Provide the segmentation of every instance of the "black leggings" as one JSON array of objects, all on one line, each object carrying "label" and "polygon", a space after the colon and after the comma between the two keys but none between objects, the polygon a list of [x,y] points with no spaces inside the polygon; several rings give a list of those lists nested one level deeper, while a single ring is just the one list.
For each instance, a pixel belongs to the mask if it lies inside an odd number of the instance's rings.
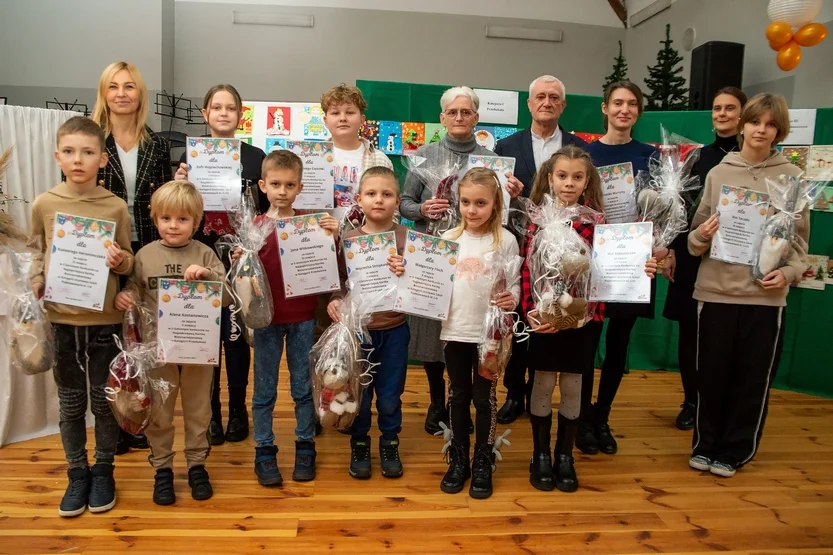
[{"label": "black leggings", "polygon": [[497,380],[490,380],[478,375],[478,359],[477,343],[446,342],[444,352],[450,383],[450,416],[452,433],[458,438],[467,438],[470,419],[470,407],[473,402],[476,411],[475,424],[475,435],[477,444],[493,444],[495,440],[496,414],[496,399],[495,395]]},{"label": "black leggings", "polygon": [[[602,367],[597,399],[597,404],[604,406],[610,406],[613,402],[620,385],[627,366],[628,349],[631,332],[637,320],[636,316],[630,317],[620,317],[608,319],[608,325],[605,337],[606,341],[606,354]],[[594,380],[594,373],[591,369],[582,379],[582,406],[587,406],[591,403]],[[596,331],[595,343],[597,348],[601,335],[601,324]]]}]

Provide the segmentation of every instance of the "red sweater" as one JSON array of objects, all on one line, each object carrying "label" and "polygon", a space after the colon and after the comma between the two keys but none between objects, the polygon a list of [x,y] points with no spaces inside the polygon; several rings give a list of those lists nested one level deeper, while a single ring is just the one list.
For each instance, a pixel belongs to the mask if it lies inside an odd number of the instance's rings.
[{"label": "red sweater", "polygon": [[[271,324],[291,324],[315,319],[315,313],[318,302],[318,295],[312,295],[287,299],[284,294],[284,285],[278,246],[277,233],[271,233],[268,237],[266,243],[260,251],[259,256],[268,278],[273,299],[274,315]],[[262,215],[257,217],[255,221],[259,221],[266,217]]]}]

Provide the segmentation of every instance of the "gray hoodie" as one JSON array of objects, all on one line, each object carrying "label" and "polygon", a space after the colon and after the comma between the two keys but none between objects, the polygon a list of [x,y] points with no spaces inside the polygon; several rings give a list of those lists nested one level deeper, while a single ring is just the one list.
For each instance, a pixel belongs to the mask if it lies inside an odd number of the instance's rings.
[{"label": "gray hoodie", "polygon": [[[711,239],[705,239],[698,231],[698,226],[709,218],[716,210],[723,184],[740,187],[759,192],[768,193],[766,179],[776,179],[781,175],[799,175],[801,170],[789,162],[779,153],[769,159],[764,167],[756,169],[736,152],[731,152],[724,157],[722,162],[708,173],[700,204],[693,220],[688,238],[688,249],[693,256],[703,256],[696,282],[694,296],[696,300],[705,302],[783,307],[786,303],[788,288],[765,290],[753,279],[751,266],[732,264],[710,258]],[[805,211],[796,222],[797,241],[792,245],[786,266],[781,268],[788,283],[798,281],[807,267],[807,247],[810,233],[809,212]],[[776,210],[770,205],[768,216]]]}]

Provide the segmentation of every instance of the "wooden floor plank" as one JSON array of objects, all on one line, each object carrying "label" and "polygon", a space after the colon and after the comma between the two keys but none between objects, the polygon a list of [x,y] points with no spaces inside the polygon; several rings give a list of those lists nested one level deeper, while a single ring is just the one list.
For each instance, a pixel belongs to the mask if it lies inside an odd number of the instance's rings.
[{"label": "wooden floor plank", "polygon": [[691,436],[673,427],[681,395],[679,375],[661,372],[634,372],[625,378],[610,422],[620,446],[617,456],[574,454],[581,487],[575,494],[534,491],[527,479],[532,436],[527,416],[516,421],[494,478],[495,494],[488,500],[472,500],[465,492],[449,496],[438,489],[446,466],[440,453],[442,440],[426,435],[421,426],[427,406],[427,382],[420,368],[411,368],[403,401],[404,420],[400,446],[406,474],[399,480],[384,479],[378,470],[377,432],[373,430],[373,477],[365,482],[348,477],[349,437],[328,429],[316,440],[318,477],[314,482],[296,483],[288,479],[293,462],[293,413],[285,379],[281,384],[274,424],[285,485],[276,489],[258,486],[253,472],[254,440],[213,448],[207,466],[216,494],[209,502],[191,500],[182,454],[182,410],[176,410],[175,470],[176,506],[159,508],[151,502],[153,475],[145,451],[135,451],[117,459],[118,504],[111,512],[62,520],[56,509],[66,486],[66,468],[59,436],[39,438],[0,449],[0,554],[176,554],[333,553],[346,554],[391,553],[542,554],[579,552],[600,554],[725,552],[740,555],[800,555],[833,554],[833,401],[789,392],[773,392],[766,430],[757,458],[729,480],[687,468]]}]

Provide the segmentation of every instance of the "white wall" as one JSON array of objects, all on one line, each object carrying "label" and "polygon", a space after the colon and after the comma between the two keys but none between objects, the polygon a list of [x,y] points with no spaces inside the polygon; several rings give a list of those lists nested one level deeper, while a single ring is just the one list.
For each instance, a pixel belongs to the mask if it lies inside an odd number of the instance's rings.
[{"label": "white wall", "polygon": [[[299,28],[232,24],[232,12],[240,7],[234,4],[177,1],[176,6],[176,91],[190,98],[200,98],[212,85],[222,82],[234,83],[248,100],[315,101],[321,93],[335,84],[363,79],[445,84],[449,83],[498,88],[523,89],[538,75],[549,73],[562,77],[571,93],[597,95],[618,51],[617,41],[625,39],[625,28],[582,25],[556,22],[408,12],[277,6],[247,6],[248,11],[313,14],[315,19],[315,28]],[[564,30],[563,42],[557,43],[485,38],[485,26],[490,23],[556,28]],[[213,38],[215,47],[206,52],[206,37]],[[604,1],[604,10],[613,11]]]},{"label": "white wall", "polygon": [[507,18],[513,18],[588,24],[622,28],[622,25],[609,5],[608,0],[175,0],[180,2],[216,3],[282,6],[340,8],[372,10],[414,12]]},{"label": "white wall", "polygon": [[[641,86],[647,74],[647,66],[656,64],[656,56],[661,47],[659,41],[664,39],[665,25],[670,22],[673,44],[684,58],[684,75],[689,78],[691,53],[682,51],[681,41],[684,31],[692,26],[697,32],[695,47],[712,40],[744,43],[746,47],[743,82],[744,89],[752,93],[770,90],[784,94],[792,107],[799,108],[833,106],[833,39],[829,38],[820,46],[803,49],[804,57],[799,68],[787,74],[778,68],[775,59],[776,53],[769,48],[764,31],[770,22],[766,12],[767,4],[766,0],[676,0],[670,7],[653,18],[626,32],[625,52],[629,67],[629,77]],[[833,21],[833,2],[827,1],[817,20],[824,22]],[[646,0],[633,0],[628,6],[640,2],[639,7],[644,7]]]}]

